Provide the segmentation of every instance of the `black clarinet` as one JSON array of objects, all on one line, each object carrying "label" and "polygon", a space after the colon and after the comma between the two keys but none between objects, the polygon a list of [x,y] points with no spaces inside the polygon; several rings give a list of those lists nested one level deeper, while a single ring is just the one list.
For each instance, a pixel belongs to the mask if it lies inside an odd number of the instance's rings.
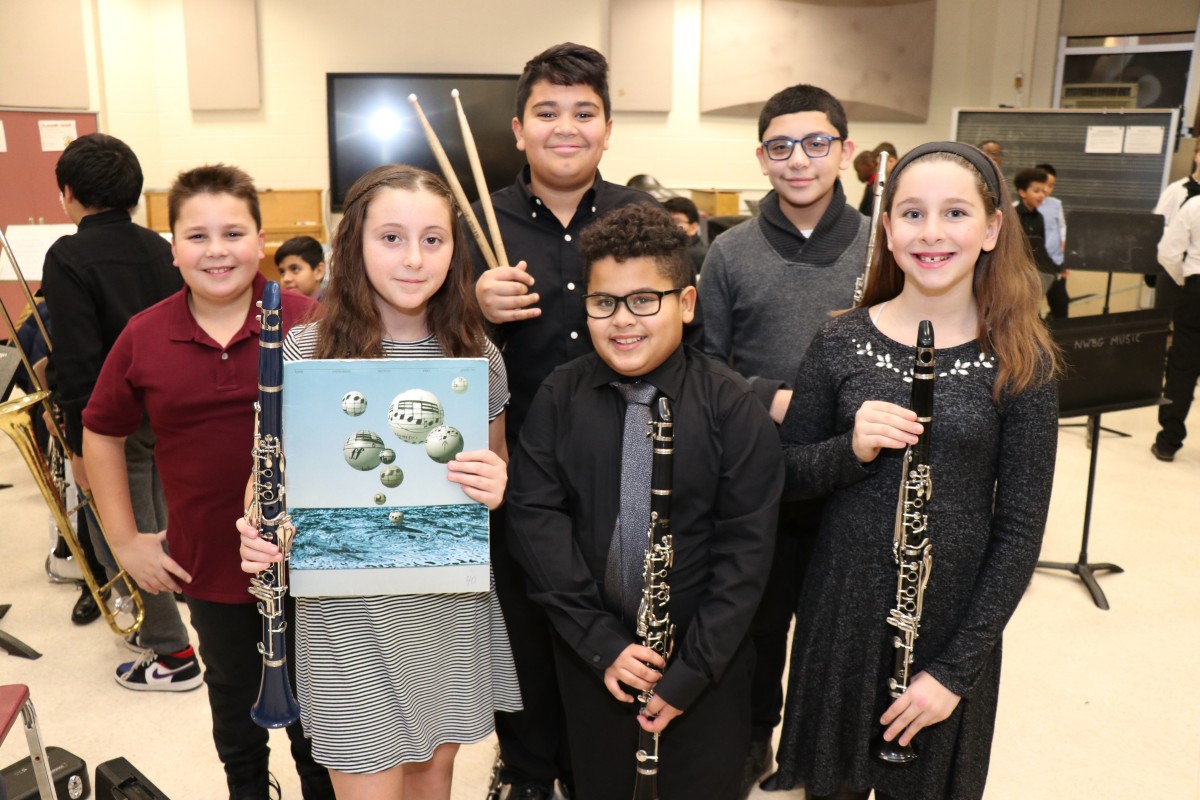
[{"label": "black clarinet", "polygon": [[[675,627],[671,621],[668,609],[670,590],[667,580],[673,561],[673,549],[669,518],[672,482],[673,440],[673,423],[669,400],[660,396],[657,406],[657,419],[650,424],[653,444],[651,486],[651,520],[648,528],[643,573],[644,585],[637,618],[637,633],[643,645],[669,660],[673,648]],[[658,800],[659,734],[647,732],[639,727],[639,736],[633,800]],[[652,688],[639,693],[640,713],[644,715],[654,692]]]},{"label": "black clarinet", "polygon": [[[923,429],[918,441],[907,448],[904,455],[893,541],[893,556],[898,569],[896,604],[889,613],[887,623],[897,629],[893,639],[895,654],[893,674],[887,681],[888,694],[897,699],[909,688],[916,639],[919,633],[924,595],[932,567],[931,544],[927,535],[927,510],[932,491],[929,457],[931,437],[934,388],[934,330],[929,320],[919,322],[912,386],[912,406]],[[918,756],[911,743],[901,747],[898,736],[890,742],[878,739],[874,754],[884,762],[902,765],[914,763]]]},{"label": "black clarinet", "polygon": [[248,516],[256,526],[260,537],[279,546],[283,559],[251,578],[249,591],[258,601],[258,609],[263,619],[263,633],[258,648],[264,659],[259,696],[251,710],[252,721],[265,728],[283,728],[298,720],[300,709],[291,689],[287,671],[285,601],[288,584],[288,558],[293,532],[286,508],[281,424],[283,376],[281,306],[281,294],[278,282],[267,281],[260,303],[259,399],[256,408],[252,479],[253,495]]}]

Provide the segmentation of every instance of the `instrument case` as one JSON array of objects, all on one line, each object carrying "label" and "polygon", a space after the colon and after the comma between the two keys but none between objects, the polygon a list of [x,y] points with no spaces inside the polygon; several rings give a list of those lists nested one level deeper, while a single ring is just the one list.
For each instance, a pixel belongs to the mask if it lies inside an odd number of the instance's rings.
[{"label": "instrument case", "polygon": [[[89,797],[90,787],[86,763],[79,757],[61,748],[50,746],[46,748],[48,763],[50,767],[58,800],[78,800]],[[0,770],[0,797],[7,796],[7,800],[39,800],[39,792],[35,775],[32,769],[32,757],[28,757]]]},{"label": "instrument case", "polygon": [[170,800],[167,796],[153,784],[136,768],[124,758],[116,758],[97,765],[95,778],[96,800]]}]

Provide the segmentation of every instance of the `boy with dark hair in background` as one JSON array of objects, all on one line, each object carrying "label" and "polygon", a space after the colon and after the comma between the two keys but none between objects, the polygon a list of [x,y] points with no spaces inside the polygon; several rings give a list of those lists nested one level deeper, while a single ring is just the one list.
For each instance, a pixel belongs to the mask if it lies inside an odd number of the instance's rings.
[{"label": "boy with dark hair in background", "polygon": [[308,236],[296,236],[287,240],[279,247],[274,256],[275,263],[278,268],[281,287],[297,291],[307,296],[319,300],[326,269],[325,256],[323,247],[315,238]]},{"label": "boy with dark hair in background", "polygon": [[[83,414],[109,352],[131,317],[177,291],[183,283],[172,263],[171,247],[160,235],[133,223],[129,212],[139,204],[144,177],[138,159],[129,146],[118,138],[96,132],[79,138],[67,145],[55,167],[55,176],[68,217],[79,226],[76,234],[61,238],[48,250],[43,269],[43,290],[54,327],[48,374],[62,418],[75,480],[81,490],[91,491],[83,459]],[[183,691],[200,686],[200,671],[173,595],[143,596],[145,617],[137,634],[126,641],[134,649],[151,651],[155,657],[120,664],[114,676],[118,684],[133,690]],[[145,418],[126,441],[127,485],[139,532],[154,534],[167,527],[167,515],[154,454],[155,438]],[[87,525],[93,548],[111,578],[118,571],[94,518]]]},{"label": "boy with dark hair in background", "polygon": [[1068,314],[1068,302],[1064,292],[1057,296],[1052,290],[1059,274],[1058,267],[1048,252],[1045,220],[1039,210],[1047,194],[1048,175],[1044,170],[1034,167],[1020,170],[1013,179],[1019,198],[1013,204],[1030,248],[1041,279],[1044,293],[1050,305],[1049,316],[1056,318],[1066,318]]},{"label": "boy with dark hair in background", "polygon": [[[632,797],[640,728],[661,733],[658,781],[663,800],[731,800],[739,790],[750,734],[749,696],[754,656],[746,634],[769,570],[781,482],[781,450],[769,417],[740,375],[682,343],[684,323],[691,318],[696,302],[686,236],[661,209],[634,206],[611,211],[583,233],[586,320],[595,351],[557,368],[538,390],[514,455],[509,496],[509,547],[525,569],[534,599],[546,607],[554,628],[554,657],[566,718],[579,800]],[[644,433],[657,397],[668,397],[674,424],[670,513],[674,560],[665,578],[671,596],[666,610],[676,627],[670,660],[640,642],[636,629],[650,514],[649,470],[650,449]],[[655,690],[641,716],[632,693]]]},{"label": "boy with dark hair in background", "polygon": [[700,235],[700,222],[699,211],[694,202],[686,197],[673,197],[664,201],[663,205],[677,225],[689,236],[688,254],[697,272],[701,270],[708,251],[708,245]]},{"label": "boy with dark hair in background", "polygon": [[1065,247],[1066,227],[1064,209],[1061,201],[1053,196],[1056,185],[1056,170],[1051,164],[1043,163],[1035,166],[1045,172],[1047,177],[1045,195],[1038,209],[1043,218],[1045,231],[1045,245],[1047,252],[1057,269],[1057,277],[1046,293],[1047,301],[1052,309],[1060,309],[1063,317],[1067,316],[1070,301],[1066,279],[1070,271],[1062,269],[1065,258]]},{"label": "boy with dark hair in background", "polygon": [[[806,348],[831,311],[851,306],[854,286],[865,265],[869,220],[848,204],[838,174],[852,164],[855,146],[848,139],[847,119],[841,104],[823,88],[802,84],[781,91],[768,100],[759,117],[757,158],[773,189],[760,203],[760,216],[744,222],[716,238],[709,249],[699,296],[705,311],[704,350],[745,376],[775,421],[780,422],[792,395],[786,384],[794,379]],[[780,506],[776,552],[766,590],[751,631],[757,655],[753,702],[753,735],[742,788],[744,797],[769,766],[771,733],[781,718],[787,635],[820,515],[820,501],[784,502]]]},{"label": "boy with dark hair in background", "polygon": [[[511,395],[506,427],[509,450],[513,450],[537,388],[554,368],[593,349],[585,327],[583,262],[579,252],[579,235],[597,216],[609,210],[636,203],[656,204],[649,194],[605,181],[597,170],[612,129],[607,60],[596,49],[565,42],[547,49],[527,62],[517,87],[516,114],[512,123],[517,148],[526,154],[528,164],[512,184],[491,194],[506,251],[514,265],[488,269],[472,240],[472,253],[477,273],[476,296],[485,317],[493,326],[493,339],[504,353]],[[562,714],[551,656],[549,628],[545,613],[527,597],[524,575],[505,549],[505,506],[492,514],[494,575],[516,663],[524,707],[522,712],[497,714],[496,728],[504,763],[503,782],[513,784],[509,797],[533,800],[553,797],[556,777],[569,789],[570,778]]]}]

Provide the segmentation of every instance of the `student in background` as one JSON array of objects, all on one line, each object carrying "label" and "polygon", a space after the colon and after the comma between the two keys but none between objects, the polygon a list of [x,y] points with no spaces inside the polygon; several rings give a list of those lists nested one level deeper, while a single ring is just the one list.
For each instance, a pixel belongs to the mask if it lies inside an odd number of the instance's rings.
[{"label": "student in background", "polygon": [[282,288],[291,289],[319,301],[326,270],[324,251],[320,242],[309,236],[296,236],[285,241],[275,253],[274,259],[279,271],[279,281]]},{"label": "student in background", "polygon": [[[607,210],[638,203],[658,205],[648,194],[605,181],[597,169],[612,130],[607,61],[601,53],[583,45],[564,43],[549,48],[528,61],[518,83],[513,129],[517,146],[529,161],[513,184],[493,192],[492,200],[509,260],[516,265],[489,269],[475,247],[471,247],[477,278],[475,294],[483,315],[492,325],[492,335],[504,353],[511,399],[506,424],[508,447],[512,451],[541,382],[558,366],[594,349],[585,328],[583,263],[578,249],[581,231]],[[542,608],[528,598],[524,575],[505,547],[506,528],[503,505],[492,519],[493,568],[521,685],[523,712],[498,714],[496,725],[504,767],[502,782],[513,784],[509,797],[531,800],[552,799],[557,778],[569,789],[571,781],[562,710],[551,653],[549,624]]]},{"label": "student in background", "polygon": [[[83,417],[86,464],[112,548],[137,585],[149,594],[183,592],[196,633],[213,721],[213,740],[225,771],[229,800],[260,799],[268,795],[268,732],[250,719],[261,677],[262,620],[237,557],[238,535],[230,521],[241,515],[253,441],[254,404],[258,397],[259,325],[255,306],[266,282],[257,269],[265,247],[258,198],[250,177],[237,168],[217,164],[180,173],[168,194],[168,216],[173,236],[172,253],[187,287],[131,319],[112,348]],[[156,437],[156,455],[170,517],[167,531],[139,536],[126,484],[125,440],[137,431],[145,415]],[[327,771],[313,761],[310,742],[297,722],[286,728],[305,800],[332,800],[333,791]],[[283,291],[282,317],[285,330],[311,311],[312,301],[294,292]],[[176,665],[166,658],[160,676]]]},{"label": "student in background", "polygon": [[702,238],[700,234],[700,221],[699,212],[693,200],[683,197],[674,197],[666,200],[663,205],[677,225],[682,230],[688,235],[689,239],[688,253],[698,274],[701,269],[708,250],[708,245]]},{"label": "student in background", "polygon": [[1058,266],[1051,258],[1046,246],[1046,222],[1039,209],[1045,199],[1048,176],[1045,171],[1035,167],[1022,170],[1015,175],[1014,182],[1019,199],[1013,202],[1017,217],[1030,248],[1043,285],[1043,293],[1048,301],[1055,300],[1050,306],[1049,316],[1057,318],[1067,318],[1068,306],[1062,294],[1050,294],[1059,274]]},{"label": "student in background", "polygon": [[[839,174],[852,163],[854,152],[843,106],[824,89],[803,84],[784,89],[769,99],[759,115],[757,159],[774,188],[760,203],[761,214],[721,234],[711,245],[700,286],[700,300],[705,310],[705,352],[744,375],[778,423],[791,399],[790,385],[806,347],[831,312],[852,305],[854,285],[865,266],[869,220],[847,203]],[[747,793],[770,764],[772,731],[780,720],[787,635],[795,609],[795,599],[820,518],[820,500],[781,503],[776,548],[770,579],[751,631],[757,654],[753,707],[753,739],[743,789]]]},{"label": "student in background", "polygon": [[1047,291],[1047,300],[1051,308],[1060,310],[1065,318],[1070,301],[1066,281],[1069,271],[1062,269],[1065,257],[1066,224],[1062,202],[1053,196],[1056,184],[1056,170],[1052,165],[1046,163],[1035,166],[1043,171],[1047,174],[1045,197],[1038,209],[1044,220],[1046,251],[1058,269],[1057,278]]},{"label": "student in background", "polygon": [[[635,206],[610,211],[583,233],[586,323],[596,350],[555,370],[535,395],[514,459],[509,507],[509,546],[526,571],[533,598],[547,609],[554,628],[554,659],[566,715],[578,800],[608,800],[633,796],[639,728],[661,733],[659,783],[663,800],[733,800],[738,797],[750,734],[750,693],[754,655],[746,633],[769,571],[781,478],[780,455],[774,425],[742,377],[680,342],[696,300],[685,236],[661,209]],[[674,426],[670,512],[674,560],[665,578],[670,597],[666,610],[676,628],[673,652],[668,661],[641,643],[636,628],[650,515],[650,473],[637,470],[622,437],[643,439],[657,397],[669,398]],[[656,692],[642,717],[632,694],[652,688]],[[645,420],[633,418],[642,403]]]},{"label": "student in background", "polygon": [[[68,217],[79,226],[76,234],[59,239],[46,254],[42,284],[50,317],[56,321],[47,374],[62,415],[75,483],[85,492],[91,489],[83,456],[83,414],[107,356],[131,317],[177,291],[183,285],[178,270],[172,266],[171,247],[163,237],[132,222],[130,212],[140,201],[143,177],[138,158],[124,141],[97,132],[77,138],[66,147],[55,166],[55,176]],[[143,596],[145,617],[139,631],[125,642],[142,657],[119,664],[114,677],[124,688],[146,691],[185,691],[200,686],[200,672],[173,595]],[[139,532],[155,534],[167,527],[166,507],[155,457],[155,437],[144,417],[126,442],[127,486]],[[87,539],[111,578],[118,570],[93,518],[87,518]],[[165,657],[173,657],[176,669],[168,670],[162,665]],[[82,594],[94,609],[94,604],[86,587]]]}]

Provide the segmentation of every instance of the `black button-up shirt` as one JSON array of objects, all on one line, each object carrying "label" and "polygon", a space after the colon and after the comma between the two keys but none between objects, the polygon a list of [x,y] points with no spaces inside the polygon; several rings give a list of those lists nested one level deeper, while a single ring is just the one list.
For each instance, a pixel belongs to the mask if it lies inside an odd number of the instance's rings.
[{"label": "black button-up shirt", "polygon": [[[503,352],[512,396],[505,421],[510,450],[515,444],[532,399],[539,385],[556,366],[593,351],[582,299],[586,292],[579,243],[580,232],[600,215],[613,209],[637,203],[657,204],[650,194],[604,181],[597,172],[593,186],[585,193],[567,227],[530,190],[528,165],[512,185],[491,194],[492,201],[509,261],[513,264],[525,260],[536,284],[530,290],[539,294],[539,317],[494,326],[493,339]],[[488,268],[474,241],[469,242],[477,276]],[[479,220],[484,219],[478,201],[473,207]]]},{"label": "black button-up shirt", "polygon": [[48,249],[43,270],[43,291],[54,327],[48,375],[64,417],[67,443],[77,455],[82,452],[82,415],[109,351],[132,316],[178,291],[184,285],[178,269],[174,267],[171,245],[158,234],[133,223],[125,210],[106,210],[82,218],[77,233],[59,239]]},{"label": "black button-up shirt", "polygon": [[[673,486],[670,515],[676,560],[669,576],[671,617],[677,626],[675,653],[656,691],[672,705],[685,710],[710,683],[719,679],[746,635],[763,590],[771,563],[782,478],[781,450],[775,426],[742,377],[698,351],[684,345],[644,378],[671,400],[674,419]],[[557,634],[586,661],[602,672],[628,644],[637,641],[635,632],[604,606],[602,587],[609,547],[619,509],[624,402],[610,383],[622,378],[593,353],[556,369],[536,393],[513,455],[507,504],[509,548],[529,576],[530,596],[545,607]]]}]

